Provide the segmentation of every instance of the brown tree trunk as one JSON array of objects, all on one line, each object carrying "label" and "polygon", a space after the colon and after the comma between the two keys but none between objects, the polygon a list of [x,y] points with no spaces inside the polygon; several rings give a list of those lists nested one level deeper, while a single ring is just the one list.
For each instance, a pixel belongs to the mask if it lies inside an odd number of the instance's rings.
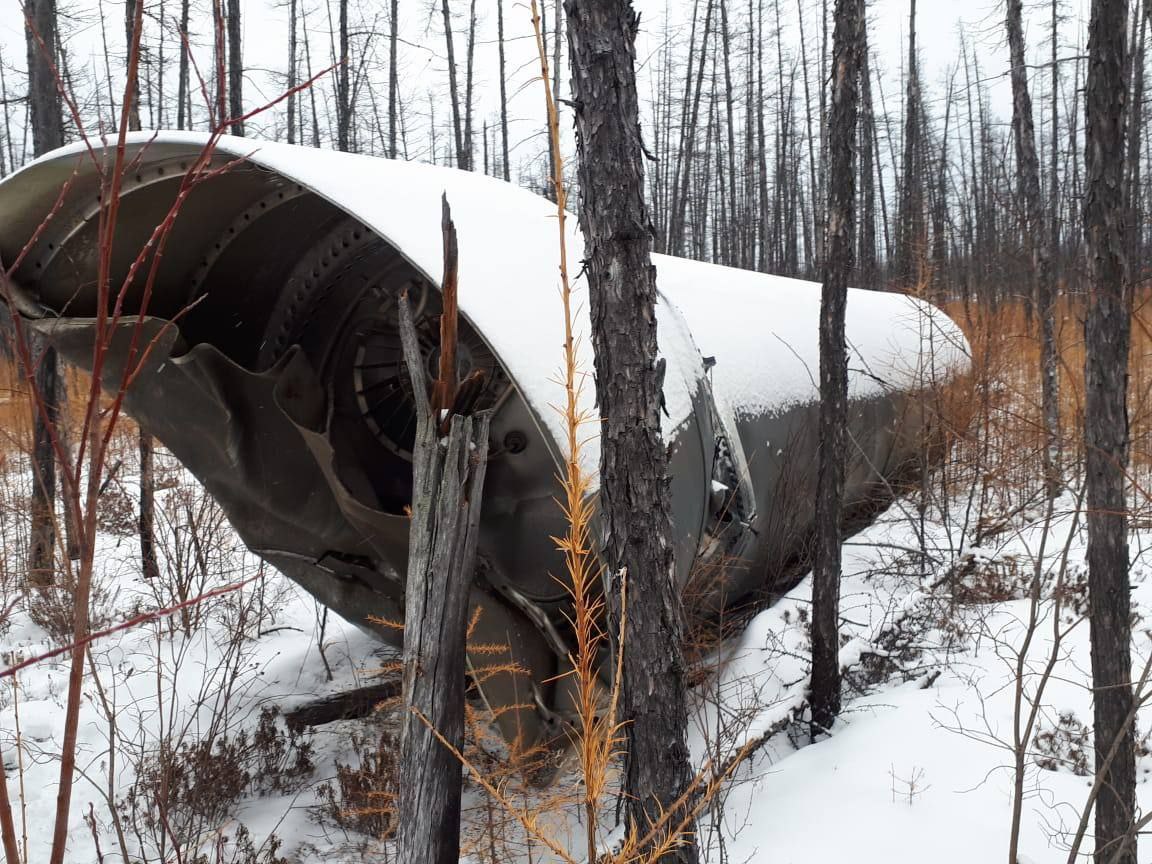
[{"label": "brown tree trunk", "polygon": [[[50,585],[54,581],[56,534],[54,506],[56,483],[56,466],[52,437],[59,415],[58,359],[55,348],[32,336],[31,345],[34,385],[40,395],[43,411],[33,406],[33,482],[30,506],[30,551],[27,571],[33,584]],[[28,69],[28,97],[34,156],[40,156],[64,144],[62,109],[54,67],[57,54],[57,17],[55,0],[25,0]]]},{"label": "brown tree trunk", "polygon": [[[1126,245],[1125,206],[1123,184],[1127,86],[1124,78],[1128,11],[1128,0],[1093,0],[1089,36],[1089,59],[1085,98],[1086,115],[1085,140],[1086,185],[1083,218],[1090,295],[1086,322],[1085,393],[1085,426],[1090,630],[1096,763],[1106,776],[1095,807],[1096,861],[1136,864],[1136,837],[1127,837],[1135,812],[1135,765],[1130,643],[1131,629],[1126,478],[1129,444],[1127,396],[1131,301]],[[1110,764],[1103,764],[1115,742],[1120,743]]]},{"label": "brown tree trunk", "polygon": [[820,386],[819,455],[816,511],[817,541],[813,587],[811,708],[813,737],[829,729],[841,707],[838,621],[841,566],[841,513],[843,509],[848,390],[848,363],[845,327],[848,281],[853,270],[856,221],[856,149],[860,62],[865,24],[863,0],[836,0],[833,42],[833,74],[828,136],[829,146],[827,256],[823,267],[820,330]]},{"label": "brown tree trunk", "polygon": [[[644,197],[644,174],[635,73],[635,39],[638,20],[631,3],[618,0],[568,0],[565,4],[579,156],[580,220],[584,236],[595,361],[596,394],[601,415],[600,510],[603,530],[602,555],[607,574],[611,632],[618,633],[620,580],[627,578],[629,595],[623,650],[622,710],[627,746],[624,786],[629,822],[642,832],[670,812],[672,825],[688,817],[673,807],[692,776],[686,740],[687,711],[682,652],[683,626],[680,599],[675,589],[666,454],[659,421],[664,366],[657,363],[656,273],[651,261],[651,225]],[[691,841],[663,859],[694,864],[698,852]]]}]

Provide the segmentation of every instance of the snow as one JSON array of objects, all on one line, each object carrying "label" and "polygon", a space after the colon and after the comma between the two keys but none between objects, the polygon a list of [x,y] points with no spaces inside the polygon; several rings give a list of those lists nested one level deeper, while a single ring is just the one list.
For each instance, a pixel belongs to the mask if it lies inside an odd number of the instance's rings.
[{"label": "snow", "polygon": [[[1023,640],[1029,605],[1021,590],[1004,601],[954,603],[942,575],[970,554],[1010,575],[1015,562],[1033,562],[1044,539],[1046,570],[1055,568],[1067,544],[1072,584],[1084,570],[1085,541],[1072,492],[1059,499],[1047,537],[1039,514],[1024,511],[1003,534],[971,544],[962,521],[963,499],[926,513],[923,567],[917,558],[919,522],[911,502],[899,501],[874,524],[844,545],[841,663],[848,671],[844,710],[830,735],[810,745],[800,711],[808,682],[808,579],[750,621],[706,661],[717,669],[696,689],[691,744],[697,763],[724,759],[748,741],[757,748],[726,790],[721,808],[704,814],[699,831],[710,861],[755,862],[843,861],[918,864],[927,852],[944,864],[998,859],[1007,851],[1010,808],[1014,654]],[[133,754],[146,754],[166,734],[203,735],[223,692],[231,688],[228,729],[252,731],[262,706],[289,708],[312,697],[360,685],[388,660],[361,630],[330,615],[323,644],[336,680],[327,682],[320,659],[317,607],[303,592],[268,570],[258,605],[254,587],[241,596],[213,602],[191,633],[152,624],[97,642],[92,655],[118,719],[117,795],[123,795],[133,779]],[[15,708],[19,709],[32,861],[44,860],[51,831],[67,669],[63,661],[48,661],[20,673],[18,705],[7,681],[0,689],[0,748],[16,795]],[[313,733],[316,771],[298,791],[244,795],[225,829],[248,828],[258,844],[272,831],[284,844],[279,853],[295,864],[358,860],[356,849],[369,841],[317,823],[317,787],[333,775],[335,759],[350,763],[354,723],[341,721]],[[1021,838],[1022,862],[1062,861],[1090,781],[1067,770],[1043,770],[1029,756]],[[101,802],[109,749],[107,720],[91,678],[81,707],[80,766],[68,861],[96,860],[83,813],[95,801],[107,861],[116,861],[113,833]],[[154,588],[139,578],[134,539],[106,532],[100,538],[101,614],[117,619],[155,605]],[[1045,692],[1040,730],[1053,729],[1064,712],[1091,726],[1087,625],[1074,629],[1061,646],[1059,673]],[[21,610],[0,631],[0,655],[6,664],[49,648],[50,638]],[[251,574],[260,566],[225,527],[215,539],[222,582]],[[1133,533],[1135,610],[1147,620],[1152,610],[1152,588],[1142,550],[1151,547],[1152,531]],[[240,608],[264,608],[256,633],[235,653],[229,648]],[[1043,617],[1028,664],[1031,689],[1052,645],[1050,621]],[[178,485],[160,493],[162,512],[168,496],[197,494],[192,479],[181,472]],[[1141,757],[1139,796],[1145,807],[1152,806],[1148,757]],[[1139,629],[1134,635],[1134,663],[1141,668],[1152,646]],[[5,468],[4,482],[21,482],[24,467],[16,459]],[[553,815],[559,831],[577,838],[579,826]],[[125,468],[123,491],[135,495],[133,479]],[[887,658],[891,668],[875,675],[876,658]],[[619,834],[606,812],[603,835]]]}]

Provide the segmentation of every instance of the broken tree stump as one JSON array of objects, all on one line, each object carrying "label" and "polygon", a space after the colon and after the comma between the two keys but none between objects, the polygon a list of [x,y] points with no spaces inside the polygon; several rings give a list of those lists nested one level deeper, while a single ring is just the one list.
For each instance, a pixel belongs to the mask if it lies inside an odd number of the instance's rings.
[{"label": "broken tree stump", "polygon": [[486,471],[490,417],[487,413],[472,417],[453,412],[456,391],[455,348],[455,307],[456,239],[446,199],[443,224],[445,244],[444,314],[441,324],[441,369],[429,401],[423,363],[406,295],[400,299],[400,331],[416,404],[417,432],[413,455],[413,485],[409,553],[406,584],[403,659],[404,709],[401,730],[399,776],[404,778],[404,793],[398,801],[399,861],[403,864],[457,864],[463,767],[459,759],[437,736],[459,751],[463,747],[465,704],[466,635],[470,588],[474,574],[482,490]]}]

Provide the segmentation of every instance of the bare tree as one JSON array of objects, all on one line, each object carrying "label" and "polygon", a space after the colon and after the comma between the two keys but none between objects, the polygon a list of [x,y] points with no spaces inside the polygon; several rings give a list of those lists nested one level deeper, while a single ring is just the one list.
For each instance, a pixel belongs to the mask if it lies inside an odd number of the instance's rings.
[{"label": "bare tree", "polygon": [[843,506],[847,437],[848,360],[845,327],[848,281],[853,270],[856,221],[856,149],[860,67],[866,23],[862,0],[836,0],[833,42],[833,76],[828,135],[829,146],[827,256],[823,266],[820,332],[820,416],[816,524],[818,535],[813,582],[812,669],[811,697],[813,737],[831,727],[840,708],[839,627],[839,586],[841,571],[841,513]]},{"label": "bare tree", "polygon": [[[1089,283],[1089,304],[1085,329],[1085,428],[1090,630],[1096,764],[1105,772],[1104,786],[1095,805],[1096,862],[1136,863],[1136,837],[1129,834],[1135,815],[1135,763],[1131,676],[1131,614],[1126,487],[1129,435],[1127,404],[1131,301],[1125,226],[1124,157],[1127,85],[1125,79],[1128,0],[1093,0],[1089,33],[1089,58],[1085,97],[1085,154],[1086,184],[1083,221]],[[1116,741],[1120,744],[1110,762],[1104,761]]]},{"label": "bare tree", "polygon": [[240,0],[228,0],[227,25],[228,51],[228,78],[229,118],[236,121],[229,130],[231,134],[241,136],[245,134],[244,123],[239,119],[244,115],[243,100],[243,65],[241,35],[242,31],[241,22]]},{"label": "bare tree", "polygon": [[[687,710],[682,651],[683,628],[681,602],[675,589],[666,452],[661,433],[660,410],[664,365],[657,362],[656,273],[651,261],[651,225],[644,197],[644,170],[635,75],[635,40],[638,20],[631,3],[618,0],[568,0],[565,4],[579,155],[580,220],[585,239],[598,405],[601,413],[600,503],[603,516],[602,557],[607,569],[611,632],[620,632],[620,579],[628,579],[628,597],[638,598],[627,609],[624,635],[621,721],[625,722],[627,745],[624,785],[629,823],[641,832],[657,824],[663,814],[674,813],[692,775],[686,742]],[[694,864],[698,855],[693,841],[666,855],[665,860]]]},{"label": "bare tree", "polygon": [[471,0],[469,11],[469,25],[466,49],[464,128],[464,149],[467,155],[467,166],[469,170],[474,170],[474,155],[475,151],[473,129],[474,85],[474,62],[477,20],[476,13],[476,0]]},{"label": "bare tree", "polygon": [[177,116],[177,128],[182,130],[191,128],[190,92],[190,71],[188,33],[190,14],[190,0],[181,0],[179,31],[181,42],[178,71]]},{"label": "bare tree", "polygon": [[449,87],[456,161],[457,167],[467,170],[470,168],[470,155],[465,146],[458,87],[451,12],[449,0],[442,0],[442,13],[448,65]]},{"label": "bare tree", "polygon": [[348,0],[338,0],[339,37],[339,53],[335,60],[339,65],[337,77],[337,149],[344,152],[350,151],[350,135],[352,120],[352,112],[350,78],[351,56],[348,23]]},{"label": "bare tree", "polygon": [[289,5],[288,62],[287,87],[287,143],[292,144],[297,143],[297,112],[298,94],[294,91],[297,85],[298,63],[297,6],[298,0],[290,0]]},{"label": "bare tree", "polygon": [[1041,326],[1041,365],[1042,399],[1046,440],[1044,459],[1046,485],[1050,496],[1058,494],[1061,483],[1058,464],[1059,436],[1058,355],[1055,331],[1055,287],[1051,263],[1052,256],[1041,197],[1040,174],[1028,81],[1022,25],[1022,0],[1008,0],[1006,26],[1010,51],[1013,100],[1013,120],[1018,188],[1022,207],[1024,243],[1032,266],[1033,292]]},{"label": "bare tree", "polygon": [[[141,556],[142,573],[145,579],[158,578],[160,574],[155,545],[155,510],[154,439],[148,432],[141,428],[138,432],[139,492],[138,534]],[[144,0],[128,0],[125,6],[125,22],[126,44],[131,45],[143,35],[136,32],[143,21],[143,9],[139,4]],[[141,131],[141,124],[139,106],[140,91],[137,79],[133,79],[136,84],[132,98],[127,102],[128,113],[127,122],[129,131]]]},{"label": "bare tree", "polygon": [[397,123],[399,111],[398,76],[399,22],[399,0],[391,0],[390,11],[389,72],[389,112],[388,116],[389,128],[389,157],[394,159],[398,157],[397,144]]},{"label": "bare tree", "polygon": [[860,202],[858,265],[857,271],[858,288],[877,289],[877,236],[876,229],[875,124],[873,109],[870,76],[870,61],[867,34],[867,23],[866,19],[861,23],[860,70],[860,116],[859,120]]},{"label": "bare tree", "polygon": [[505,181],[510,181],[508,118],[508,104],[506,88],[506,67],[503,6],[505,0],[496,0],[497,12],[499,77],[501,128],[501,152],[502,176]]},{"label": "bare tree", "polygon": [[[33,403],[33,466],[34,478],[30,507],[30,538],[28,572],[33,584],[46,585],[53,583],[56,537],[54,505],[56,486],[56,466],[52,436],[59,416],[59,365],[55,348],[43,343],[33,345],[32,361],[34,366],[35,385],[41,395],[42,410]],[[65,144],[61,102],[58,89],[55,62],[57,55],[57,13],[55,0],[25,0],[29,113],[34,155],[42,155]]]},{"label": "bare tree", "polygon": [[897,249],[896,276],[904,289],[914,285],[919,278],[925,247],[925,232],[923,206],[923,182],[920,172],[920,143],[921,123],[919,114],[920,91],[916,42],[916,0],[910,0],[908,65],[902,166],[900,184],[897,226],[899,240]]}]

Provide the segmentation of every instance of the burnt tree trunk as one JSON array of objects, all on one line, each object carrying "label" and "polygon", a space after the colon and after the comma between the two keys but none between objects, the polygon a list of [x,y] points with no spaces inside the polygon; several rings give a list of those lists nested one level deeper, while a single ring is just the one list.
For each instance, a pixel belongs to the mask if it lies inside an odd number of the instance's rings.
[{"label": "burnt tree trunk", "polygon": [[506,182],[510,180],[508,121],[508,109],[504,27],[503,4],[504,0],[496,0],[497,10],[499,74],[501,145],[501,175]]},{"label": "burnt tree trunk", "polygon": [[[138,131],[142,128],[139,111],[140,95],[139,76],[134,79],[127,108],[128,114],[128,127],[130,131]],[[125,24],[126,44],[131,47],[136,40],[137,19],[140,0],[128,0],[125,4]],[[126,54],[126,63],[131,63],[131,48]]]},{"label": "burnt tree trunk", "polygon": [[811,707],[813,737],[830,728],[841,707],[838,621],[841,566],[841,514],[843,506],[847,435],[848,362],[845,329],[848,281],[853,269],[856,220],[856,143],[862,37],[865,26],[863,0],[836,0],[833,42],[833,74],[828,136],[829,148],[827,254],[823,267],[820,330],[820,404],[816,522],[818,534],[813,581],[812,655]]},{"label": "burnt tree trunk", "polygon": [[190,14],[190,0],[181,0],[179,35],[181,40],[178,70],[177,101],[177,129],[183,130],[191,127],[190,86],[190,68],[189,45],[187,44]]},{"label": "burnt tree trunk", "polygon": [[[600,508],[603,531],[601,552],[607,575],[611,633],[620,632],[620,579],[627,578],[629,595],[623,650],[622,710],[627,746],[624,786],[629,823],[643,833],[667,812],[673,825],[688,818],[673,806],[692,778],[686,739],[687,711],[682,652],[683,627],[681,601],[674,582],[666,451],[661,432],[660,410],[664,369],[657,361],[656,273],[651,261],[652,230],[644,195],[644,175],[635,73],[635,39],[638,20],[631,3],[618,0],[568,0],[565,4],[579,156],[580,221],[584,236],[595,361],[596,394],[601,415]],[[696,862],[697,849],[692,841],[666,856],[664,861]]]},{"label": "burnt tree trunk", "polygon": [[897,223],[898,241],[895,273],[900,290],[913,290],[921,280],[926,241],[923,206],[923,180],[920,174],[920,136],[921,128],[919,115],[920,99],[916,42],[916,0],[911,0],[910,15],[908,70],[902,163]]},{"label": "burnt tree trunk", "polygon": [[1055,291],[1049,233],[1044,223],[1044,211],[1041,195],[1040,173],[1033,119],[1032,102],[1028,87],[1026,62],[1022,26],[1022,0],[1008,0],[1006,25],[1010,51],[1013,100],[1013,122],[1018,186],[1022,207],[1025,248],[1031,260],[1035,302],[1041,325],[1041,389],[1046,442],[1044,452],[1045,485],[1049,496],[1058,495],[1061,484],[1058,455],[1059,445],[1058,364],[1055,330]]},{"label": "burnt tree trunk", "polygon": [[859,131],[860,189],[859,244],[857,278],[858,287],[873,290],[877,288],[877,273],[876,184],[874,154],[875,124],[871,91],[869,54],[867,34],[867,19],[861,20],[860,55],[860,82]]},{"label": "burnt tree trunk", "polygon": [[343,152],[350,152],[350,137],[352,112],[351,108],[350,67],[351,63],[348,22],[348,0],[339,0],[338,6],[339,30],[339,55],[337,59],[339,66],[337,78],[337,149]]},{"label": "burnt tree trunk", "polygon": [[[147,580],[160,576],[155,546],[154,533],[155,510],[154,505],[155,484],[154,475],[154,441],[152,435],[140,428],[138,436],[139,476],[139,496],[138,533],[141,556],[142,574]],[[129,63],[134,62],[134,55],[138,55],[143,23],[143,9],[138,0],[130,0],[126,5],[126,28],[127,44],[131,47],[129,53]],[[130,94],[127,109],[129,131],[141,131],[141,125],[138,102],[140,97],[138,84]]]},{"label": "burnt tree trunk", "polygon": [[298,0],[289,0],[288,68],[287,75],[287,143],[292,144],[297,143],[297,108],[298,94],[293,92],[297,84],[297,58],[298,52],[297,41],[297,4]]},{"label": "burnt tree trunk", "polygon": [[228,8],[226,21],[228,45],[228,79],[229,119],[235,120],[228,131],[234,135],[241,136],[245,134],[244,123],[239,119],[244,115],[243,100],[243,71],[240,0],[228,0]]},{"label": "burnt tree trunk", "polygon": [[398,72],[399,24],[398,19],[399,7],[398,0],[391,0],[390,9],[389,64],[389,147],[388,154],[390,158],[396,159],[398,154],[397,147],[397,125],[399,110]]},{"label": "burnt tree trunk", "polygon": [[[30,504],[30,547],[28,573],[33,584],[48,585],[53,583],[56,539],[54,505],[56,485],[56,467],[52,437],[59,415],[58,395],[60,391],[57,352],[51,345],[30,333],[33,385],[40,395],[41,409],[33,405],[33,469],[34,479]],[[55,70],[57,17],[55,0],[25,0],[28,70],[28,97],[34,156],[40,156],[64,144],[62,109]]]},{"label": "burnt tree trunk", "polygon": [[466,152],[469,170],[474,170],[474,155],[475,151],[473,121],[474,97],[474,65],[476,37],[476,0],[471,0],[469,12],[469,27],[466,48],[465,81],[464,132],[464,148]]},{"label": "burnt tree trunk", "polygon": [[466,170],[470,170],[469,158],[470,154],[466,150],[464,145],[462,120],[460,107],[451,12],[449,0],[442,0],[441,8],[445,35],[449,84],[449,92],[452,116],[453,134],[457,167]]},{"label": "burnt tree trunk", "polygon": [[[1130,650],[1131,630],[1126,473],[1129,445],[1127,403],[1131,297],[1126,249],[1125,203],[1123,182],[1126,109],[1125,58],[1128,0],[1093,0],[1089,36],[1089,64],[1085,95],[1086,116],[1085,141],[1086,184],[1083,220],[1090,293],[1086,324],[1085,391],[1085,434],[1091,660],[1093,685],[1096,764],[1106,777],[1095,806],[1096,861],[1136,864],[1136,837],[1127,837],[1135,814],[1135,764]],[[1118,745],[1109,765],[1104,762],[1114,744]]]},{"label": "burnt tree trunk", "polygon": [[406,583],[403,664],[404,713],[401,730],[399,776],[404,778],[405,792],[398,800],[399,860],[403,864],[458,864],[463,764],[437,736],[460,752],[464,734],[466,631],[470,589],[474,573],[482,493],[488,454],[489,414],[475,418],[453,414],[441,424],[440,406],[450,405],[455,391],[455,303],[456,237],[446,199],[444,205],[445,268],[440,375],[432,402],[428,398],[422,357],[406,296],[400,300],[400,328],[416,406],[417,433],[413,456],[413,489],[409,557]]}]

